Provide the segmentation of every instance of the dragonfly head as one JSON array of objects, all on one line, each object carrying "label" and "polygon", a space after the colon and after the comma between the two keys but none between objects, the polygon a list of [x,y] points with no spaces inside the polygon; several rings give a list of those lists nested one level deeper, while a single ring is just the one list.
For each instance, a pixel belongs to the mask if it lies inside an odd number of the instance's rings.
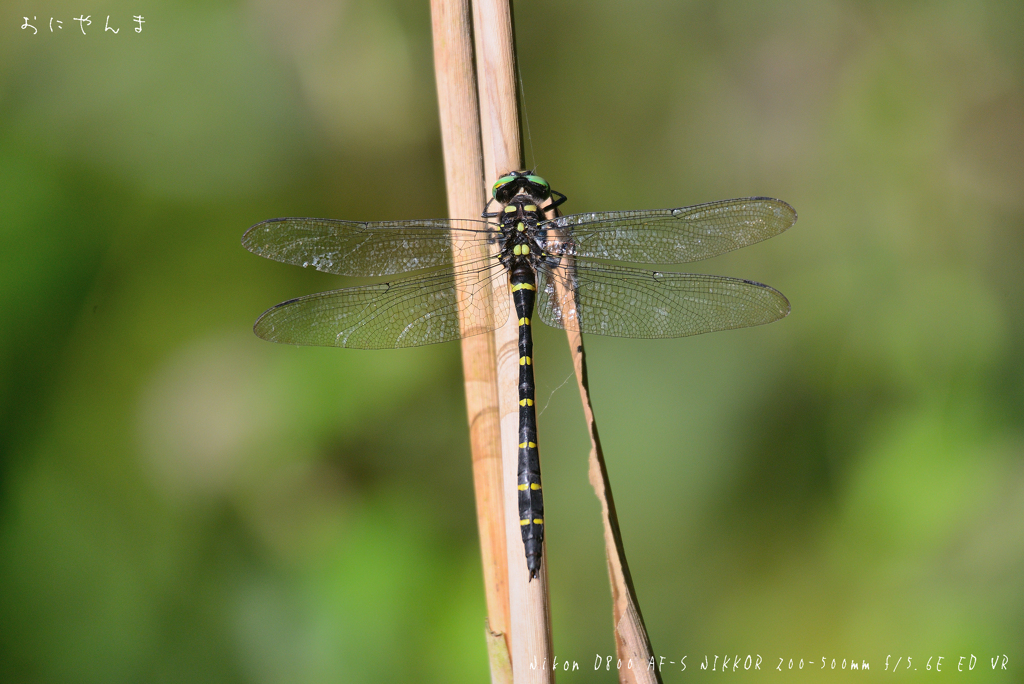
[{"label": "dragonfly head", "polygon": [[493,199],[502,204],[507,204],[523,189],[527,195],[531,196],[539,203],[550,198],[551,192],[549,184],[542,177],[534,175],[529,171],[513,171],[498,179],[492,188]]}]

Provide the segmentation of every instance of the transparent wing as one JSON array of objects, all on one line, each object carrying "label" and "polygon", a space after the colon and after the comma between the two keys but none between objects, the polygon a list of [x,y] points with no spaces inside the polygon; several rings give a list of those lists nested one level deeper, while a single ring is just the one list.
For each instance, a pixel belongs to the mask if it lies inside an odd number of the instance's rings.
[{"label": "transparent wing", "polygon": [[452,244],[457,245],[457,257],[469,259],[487,254],[497,254],[500,246],[496,238],[501,234],[497,227],[484,221],[460,219],[434,219],[403,221],[363,222],[310,218],[276,218],[253,225],[243,236],[242,243],[248,250],[258,255],[285,263],[313,267],[320,271],[341,275],[360,276],[383,276],[421,269],[453,264]]},{"label": "transparent wing", "polygon": [[797,213],[787,202],[771,198],[755,197],[718,201],[677,209],[625,211],[579,214],[555,218],[542,224],[541,228],[559,228],[568,239],[563,242],[550,233],[544,248],[551,253],[643,263],[683,263],[705,259],[767,239],[783,232],[796,221]]},{"label": "transparent wing", "polygon": [[635,338],[661,338],[686,336],[721,330],[765,324],[785,317],[791,309],[786,297],[773,288],[756,282],[719,276],[647,271],[577,259],[575,266],[543,267],[539,270],[540,295],[537,304],[541,320],[550,326],[595,334]]},{"label": "transparent wing", "polygon": [[[281,303],[262,314],[254,326],[255,335],[270,341],[300,345],[377,349],[410,347],[450,341],[492,330],[507,321],[510,297],[485,298],[494,278],[506,278],[506,269],[496,260],[480,261],[454,272],[451,268],[381,284],[349,288],[302,297]],[[464,298],[467,326],[462,330],[459,319],[459,296]],[[494,299],[493,308],[487,304]]]}]

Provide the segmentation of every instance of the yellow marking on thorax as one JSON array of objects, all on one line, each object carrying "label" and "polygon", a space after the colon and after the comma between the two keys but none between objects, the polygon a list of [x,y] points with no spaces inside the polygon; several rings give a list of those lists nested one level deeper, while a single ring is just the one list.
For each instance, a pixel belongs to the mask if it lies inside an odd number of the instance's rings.
[{"label": "yellow marking on thorax", "polygon": [[504,212],[507,213],[512,213],[516,212],[516,208],[513,206],[509,205],[504,208]]},{"label": "yellow marking on thorax", "polygon": [[535,285],[528,283],[521,283],[515,285],[511,288],[513,292],[523,289],[536,291]]}]

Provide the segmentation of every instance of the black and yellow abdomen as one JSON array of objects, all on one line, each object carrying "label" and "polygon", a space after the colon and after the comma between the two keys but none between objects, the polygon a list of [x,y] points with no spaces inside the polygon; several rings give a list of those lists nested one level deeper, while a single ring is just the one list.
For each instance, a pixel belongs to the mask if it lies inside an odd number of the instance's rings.
[{"label": "black and yellow abdomen", "polygon": [[519,376],[518,391],[519,402],[518,487],[519,519],[530,578],[536,577],[539,571],[543,546],[544,524],[543,496],[541,486],[535,404],[535,389],[531,322],[536,298],[536,278],[532,267],[524,260],[516,260],[511,269],[510,282],[518,324]]},{"label": "black and yellow abdomen", "polygon": [[[500,212],[503,240],[500,260],[508,268],[510,288],[518,324],[518,351],[519,373],[518,393],[519,407],[518,459],[517,475],[519,520],[530,579],[538,576],[543,550],[544,526],[544,514],[537,432],[533,354],[532,323],[537,296],[537,268],[540,261],[547,258],[538,241],[537,227],[543,216],[539,207],[541,198],[528,193],[534,188],[528,183],[521,188],[524,192],[507,198],[496,192],[496,198],[507,203]],[[524,177],[514,176],[510,182],[524,182]]]}]

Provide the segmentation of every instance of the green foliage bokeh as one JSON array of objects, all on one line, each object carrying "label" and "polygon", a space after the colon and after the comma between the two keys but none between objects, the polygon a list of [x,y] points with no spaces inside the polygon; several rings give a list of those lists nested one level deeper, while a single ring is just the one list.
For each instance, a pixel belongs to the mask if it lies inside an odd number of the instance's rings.
[{"label": "green foliage bokeh", "polygon": [[[376,352],[276,346],[250,334],[256,315],[281,300],[356,282],[258,259],[238,244],[246,227],[275,215],[395,220],[446,215],[427,2],[353,0],[339,3],[109,4],[82,33],[69,4],[32,20],[34,35],[8,7],[0,63],[0,678],[12,682],[253,682],[484,681],[483,601],[458,345]],[[798,209],[800,221],[783,236],[693,268],[770,283],[791,298],[793,314],[772,326],[680,340],[587,339],[592,391],[634,579],[655,650],[689,669],[666,668],[665,681],[699,680],[704,654],[761,654],[768,670],[781,658],[867,660],[878,677],[887,655],[912,656],[922,682],[928,657],[976,655],[987,681],[1019,681],[1024,640],[1024,11],[1015,1],[886,3],[869,0],[516,3],[517,42],[529,130],[526,160],[569,198],[566,212],[679,206],[749,194],[781,197]],[[614,672],[593,672],[594,655],[615,653],[598,507],[586,477],[587,439],[563,335],[539,328],[536,352],[555,654],[582,666],[562,681],[615,681]],[[1007,653],[1011,669],[992,673],[989,658]],[[142,12],[147,24],[136,34],[130,15]]]}]

